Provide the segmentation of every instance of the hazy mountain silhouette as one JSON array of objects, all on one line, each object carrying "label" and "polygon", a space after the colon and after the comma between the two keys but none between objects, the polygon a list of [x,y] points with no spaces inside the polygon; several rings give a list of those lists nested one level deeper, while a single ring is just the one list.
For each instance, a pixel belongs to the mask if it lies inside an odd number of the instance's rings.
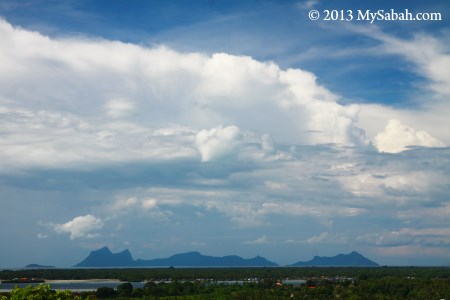
[{"label": "hazy mountain silhouette", "polygon": [[[183,267],[246,267],[278,266],[277,264],[259,256],[249,259],[245,259],[239,256],[233,255],[218,257],[202,255],[200,252],[190,252],[173,255],[167,258],[160,258],[148,260],[144,260],[140,259],[134,260],[129,250],[127,249],[119,253],[112,253],[108,247],[103,248],[93,251],[82,261],[73,267],[164,267],[168,266]],[[305,262],[298,262],[291,265],[300,267],[307,266],[324,266],[375,267],[379,265],[355,251],[348,254],[341,254],[331,257],[323,257],[315,256],[312,260]]]},{"label": "hazy mountain silhouette", "polygon": [[198,252],[187,252],[189,253],[176,254],[167,258],[148,260],[137,260],[136,263],[140,266],[182,266],[189,267],[187,266],[205,267],[214,266],[218,267],[223,266],[277,266],[277,264],[270,261],[262,257],[258,256],[254,258],[250,259],[245,259],[241,257],[234,255],[227,256],[221,257],[216,257],[203,255]]},{"label": "hazy mountain silhouette", "polygon": [[128,267],[135,266],[135,262],[132,257],[128,249],[125,250],[119,253],[113,254],[108,247],[104,247],[100,249],[93,251],[81,262],[75,265],[74,267]]},{"label": "hazy mountain silhouette", "polygon": [[379,266],[378,264],[361,255],[359,252],[354,251],[349,254],[339,254],[335,256],[331,257],[325,257],[315,256],[312,260],[305,262],[298,262],[290,266],[334,266],[363,267],[375,267]]},{"label": "hazy mountain silhouette", "polygon": [[128,249],[118,253],[114,254],[106,247],[93,251],[81,262],[75,265],[74,267],[148,267],[167,266],[190,267],[242,267],[247,266],[251,267],[264,266],[277,266],[277,264],[259,256],[249,259],[245,259],[235,255],[220,257],[207,256],[203,255],[198,252],[191,252],[179,254],[176,254],[167,258],[163,258],[148,260],[141,260],[143,259],[133,260],[133,259]]},{"label": "hazy mountain silhouette", "polygon": [[25,268],[32,269],[44,269],[55,268],[54,266],[50,266],[35,264],[30,264],[26,266],[25,267]]}]

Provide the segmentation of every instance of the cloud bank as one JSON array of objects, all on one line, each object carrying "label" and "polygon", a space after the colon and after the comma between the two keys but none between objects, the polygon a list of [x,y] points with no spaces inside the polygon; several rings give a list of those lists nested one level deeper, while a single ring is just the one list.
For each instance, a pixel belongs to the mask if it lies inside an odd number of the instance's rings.
[{"label": "cloud bank", "polygon": [[[4,42],[1,50],[2,60],[0,83],[1,91],[0,100],[3,128],[7,129],[1,155],[10,164],[30,164],[51,161],[70,164],[82,161],[121,160],[125,157],[144,158],[162,154],[154,150],[154,142],[160,148],[164,148],[159,141],[155,141],[151,131],[163,127],[184,126],[188,135],[184,140],[181,131],[166,134],[166,141],[170,137],[182,147],[163,150],[169,156],[192,156],[195,149],[199,152],[202,161],[208,161],[236,149],[238,131],[249,130],[271,135],[278,142],[310,145],[331,143],[350,146],[369,147],[374,142],[382,152],[397,152],[405,150],[407,146],[422,146],[441,147],[446,145],[419,128],[416,135],[411,132],[417,129],[403,130],[389,122],[383,132],[371,137],[358,124],[361,107],[357,105],[343,105],[338,102],[340,97],[319,84],[312,73],[298,69],[282,69],[272,62],[260,62],[248,57],[223,54],[180,53],[165,47],[147,48],[113,41],[69,38],[53,39],[37,33],[13,27],[2,19],[0,23],[0,33]],[[34,144],[33,151],[24,151],[20,146]]]}]

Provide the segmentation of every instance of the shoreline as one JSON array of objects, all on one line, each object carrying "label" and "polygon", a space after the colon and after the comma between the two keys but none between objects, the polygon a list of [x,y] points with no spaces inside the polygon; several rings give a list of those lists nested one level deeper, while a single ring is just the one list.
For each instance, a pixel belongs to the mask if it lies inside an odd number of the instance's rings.
[{"label": "shoreline", "polygon": [[[28,286],[50,285],[52,290],[69,290],[73,292],[91,292],[96,290],[101,287],[110,287],[115,289],[119,285],[125,282],[118,279],[83,279],[79,280],[75,279],[71,279],[67,280],[47,280],[41,283],[0,283],[0,293],[9,293],[17,286],[21,288]],[[136,287],[143,287],[146,282],[142,281],[140,282],[131,282]]]},{"label": "shoreline", "polygon": [[43,279],[46,281],[43,283],[68,283],[66,284],[73,283],[113,283],[124,282],[117,279],[67,279],[69,280],[55,279],[51,280]]}]

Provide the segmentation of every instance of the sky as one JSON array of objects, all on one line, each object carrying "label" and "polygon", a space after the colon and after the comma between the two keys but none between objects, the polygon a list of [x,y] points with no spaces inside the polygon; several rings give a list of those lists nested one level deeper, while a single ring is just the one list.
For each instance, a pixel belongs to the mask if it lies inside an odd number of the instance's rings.
[{"label": "sky", "polygon": [[[450,4],[446,1],[316,0],[298,1],[143,1],[107,0],[23,1],[1,0],[0,5],[0,208],[0,268],[12,268],[34,263],[64,267],[74,266],[92,251],[107,245],[114,253],[129,248],[134,258],[151,259],[191,251],[213,256],[236,255],[248,258],[260,255],[281,265],[357,251],[382,265],[450,265]],[[390,20],[394,13],[417,16],[440,15],[440,20]],[[379,13],[376,20],[363,19],[366,12]]]}]

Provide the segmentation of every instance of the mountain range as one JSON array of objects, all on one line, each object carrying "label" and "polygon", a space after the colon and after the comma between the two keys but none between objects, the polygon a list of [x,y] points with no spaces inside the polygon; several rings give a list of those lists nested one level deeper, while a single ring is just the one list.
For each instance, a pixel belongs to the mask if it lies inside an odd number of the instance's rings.
[{"label": "mountain range", "polygon": [[[279,265],[259,256],[249,259],[245,259],[239,256],[233,255],[218,257],[204,255],[198,252],[190,252],[173,255],[167,258],[160,258],[148,260],[144,260],[140,259],[134,260],[128,249],[118,253],[112,253],[108,247],[103,248],[93,251],[82,261],[73,267],[165,267],[169,266],[186,267],[274,267]],[[371,267],[379,266],[378,264],[366,258],[357,252],[354,251],[349,254],[342,254],[332,257],[315,257],[311,260],[307,262],[298,262],[290,266],[348,266]]]},{"label": "mountain range", "polygon": [[203,255],[198,252],[192,252],[176,254],[167,258],[161,258],[149,260],[143,260],[141,259],[133,260],[131,254],[128,249],[125,250],[119,253],[114,254],[106,247],[105,247],[95,251],[92,251],[87,258],[73,267],[156,267],[167,266],[190,267],[231,267],[246,266],[250,267],[269,266],[276,266],[278,265],[262,257],[258,256],[251,259],[247,259],[234,255],[220,257],[216,257]]}]

